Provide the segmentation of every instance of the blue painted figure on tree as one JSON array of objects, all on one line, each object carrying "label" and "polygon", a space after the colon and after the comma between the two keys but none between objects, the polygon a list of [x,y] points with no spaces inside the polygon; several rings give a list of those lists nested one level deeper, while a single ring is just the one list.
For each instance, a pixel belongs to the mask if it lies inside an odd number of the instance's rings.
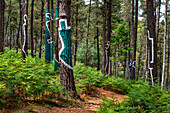
[{"label": "blue painted figure on tree", "polygon": [[130,61],[129,70],[130,74],[129,78],[131,79],[131,70],[133,66],[135,69],[136,64],[136,61],[133,62],[133,65],[131,59]]}]

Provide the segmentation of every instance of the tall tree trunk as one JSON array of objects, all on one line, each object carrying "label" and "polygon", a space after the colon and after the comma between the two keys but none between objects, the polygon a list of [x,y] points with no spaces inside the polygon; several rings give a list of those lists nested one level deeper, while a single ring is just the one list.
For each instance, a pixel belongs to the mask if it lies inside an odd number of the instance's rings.
[{"label": "tall tree trunk", "polygon": [[[168,91],[168,86],[169,86],[169,69],[170,69],[169,67],[169,60],[170,60],[170,38],[168,38],[168,56],[167,56],[167,79],[166,79],[166,86]],[[169,35],[169,34],[168,34]],[[169,36],[168,37],[169,37]]]},{"label": "tall tree trunk", "polygon": [[[129,69],[130,59],[130,51],[128,51],[128,55],[127,66],[127,70],[128,70],[126,74],[126,80],[128,77],[128,75],[130,75]],[[129,21],[129,33],[128,34],[130,38],[131,36],[130,30],[131,28],[131,21]],[[127,40],[129,41],[128,48],[130,48],[131,44],[131,39]],[[129,20],[130,20],[130,19],[129,18]]]},{"label": "tall tree trunk", "polygon": [[84,62],[86,68],[87,65],[87,59],[88,49],[88,45],[89,31],[90,20],[91,6],[91,0],[90,0],[89,9],[88,22],[87,31],[86,44],[85,57],[85,64]]},{"label": "tall tree trunk", "polygon": [[50,25],[51,29],[50,27],[51,35],[50,34],[52,41],[50,45],[50,49],[51,53],[50,51],[51,56],[50,54],[51,58],[52,61],[53,59],[53,40],[54,42],[53,35],[53,0],[51,0],[51,18]]},{"label": "tall tree trunk", "polygon": [[28,54],[28,44],[27,40],[29,39],[27,39],[28,35],[27,37],[28,23],[28,0],[23,0],[22,7],[22,12],[23,10],[22,17],[23,24],[22,27],[23,27],[22,32],[22,58],[25,59],[27,54]]},{"label": "tall tree trunk", "polygon": [[13,33],[13,48],[15,48],[15,32],[14,27],[12,31]]},{"label": "tall tree trunk", "polygon": [[[135,24],[134,28],[132,41],[133,43],[133,53],[132,51],[133,55],[132,53],[132,59],[133,63],[136,62],[136,46],[137,38],[137,34],[138,20],[138,0],[136,0],[135,11]],[[135,77],[135,67],[132,66],[132,72],[131,79],[133,79],[134,81]]]},{"label": "tall tree trunk", "polygon": [[[111,12],[112,0],[109,0],[108,5],[108,12],[107,25],[108,30],[107,31],[107,41],[110,42],[111,34],[111,16],[112,16]],[[108,55],[107,53],[108,60],[108,64],[110,62],[109,58],[111,55],[110,46],[108,49]],[[106,71],[108,75],[109,70],[111,70],[109,66],[108,66],[106,70]],[[111,44],[110,43],[110,45],[111,45]]]},{"label": "tall tree trunk", "polygon": [[102,63],[102,72],[104,75],[105,71],[106,60],[105,51],[105,44],[106,30],[106,8],[107,10],[106,4],[106,0],[104,0],[104,4],[103,17],[103,45],[102,46],[103,50]]},{"label": "tall tree trunk", "polygon": [[162,0],[159,0],[158,3],[157,13],[156,22],[156,39],[158,43],[158,39],[159,29],[159,25],[160,13],[161,1]]},{"label": "tall tree trunk", "polygon": [[1,0],[0,3],[0,52],[4,52],[4,14],[5,4],[4,0]]},{"label": "tall tree trunk", "polygon": [[50,28],[50,24],[52,19],[50,15],[50,10],[49,9],[50,7],[49,6],[50,0],[45,0],[45,59],[47,62],[51,62],[53,56],[52,53],[52,44],[53,42],[52,41]]},{"label": "tall tree trunk", "polygon": [[61,85],[65,87],[63,90],[68,92],[71,97],[76,99],[80,98],[77,94],[74,80],[73,71],[72,63],[71,48],[71,35],[70,18],[70,14],[71,0],[61,0],[59,6],[59,35],[62,46],[59,52],[60,64],[60,79]]},{"label": "tall tree trunk", "polygon": [[78,6],[78,0],[76,0],[77,4],[76,2],[76,21],[75,34],[75,38],[74,45],[75,43],[74,48],[74,59],[73,62],[74,60],[74,65],[76,65],[76,61],[77,51],[77,45],[78,31],[78,8],[79,4]]},{"label": "tall tree trunk", "polygon": [[137,67],[138,65],[138,70],[137,79],[137,81],[139,76],[140,78],[140,68],[141,58],[143,47],[143,41],[144,43],[143,39],[140,46],[140,49],[138,57],[138,63]]},{"label": "tall tree trunk", "polygon": [[8,48],[8,34],[7,36],[8,32],[8,28],[10,19],[11,9],[11,0],[9,2],[9,7],[7,21],[5,29],[6,27],[5,32],[5,34],[4,34],[7,41],[7,45],[6,45]]},{"label": "tall tree trunk", "polygon": [[[19,23],[18,27],[19,25],[18,29],[16,43],[16,53],[18,53],[19,42],[20,30],[22,34],[22,29],[21,31],[22,27],[21,24],[22,26],[22,9],[21,0],[19,0],[20,13],[20,17],[18,18],[20,18]],[[21,34],[21,36],[22,36],[22,35]]]},{"label": "tall tree trunk", "polygon": [[34,13],[33,15],[34,11],[34,0],[32,0],[31,9],[31,30],[30,28],[31,32],[31,56],[34,57],[34,53],[33,52],[34,48],[32,47],[34,47],[33,38],[33,17]]},{"label": "tall tree trunk", "polygon": [[58,32],[59,28],[58,30],[59,26],[59,0],[56,0],[56,28],[55,32],[56,36],[55,43],[55,58],[54,71],[56,71],[58,69],[59,65],[59,49],[58,46],[59,48],[58,44],[59,46],[58,40],[59,42],[59,30]]},{"label": "tall tree trunk", "polygon": [[162,74],[162,78],[161,89],[162,91],[164,87],[165,75],[165,71],[166,67],[165,69],[166,65],[166,42],[167,28],[167,2],[168,4],[167,0],[166,0],[165,9],[165,22],[164,35],[164,44],[163,57],[163,65]]},{"label": "tall tree trunk", "polygon": [[11,45],[12,39],[12,28],[10,24],[10,38],[9,42],[10,50],[12,49],[12,43]]},{"label": "tall tree trunk", "polygon": [[149,35],[148,40],[149,38],[148,43],[149,43],[148,46],[149,44],[148,50],[149,48],[149,56],[148,54],[149,60],[149,74],[151,78],[152,82],[152,85],[155,83],[153,82],[157,80],[157,45],[155,33],[155,24],[154,11],[153,4],[153,0],[147,0],[147,19],[148,33]]},{"label": "tall tree trunk", "polygon": [[[100,61],[99,48],[99,34],[98,21],[98,10],[97,11],[96,14],[97,19],[96,17],[97,23],[96,21],[97,30],[96,28],[97,32],[96,36],[97,40],[97,56],[98,62],[97,67],[97,71],[100,70]],[[97,1],[97,2],[96,6],[97,4],[97,9],[98,9],[100,8],[99,7],[98,1],[99,2],[98,0]]]},{"label": "tall tree trunk", "polygon": [[39,58],[41,58],[41,54],[42,46],[42,42],[43,34],[42,36],[43,30],[42,26],[43,28],[43,20],[44,16],[43,18],[44,6],[44,0],[41,0],[42,5],[41,10],[41,28],[40,33],[41,31],[40,38],[39,51]]}]

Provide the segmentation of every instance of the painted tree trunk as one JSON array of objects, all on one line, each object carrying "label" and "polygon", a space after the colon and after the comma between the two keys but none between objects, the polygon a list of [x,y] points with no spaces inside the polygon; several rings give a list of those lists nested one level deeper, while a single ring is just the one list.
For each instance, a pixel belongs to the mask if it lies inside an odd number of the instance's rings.
[{"label": "painted tree trunk", "polygon": [[71,0],[61,0],[59,6],[59,36],[61,43],[61,48],[59,52],[60,68],[60,79],[61,85],[65,87],[63,90],[63,91],[67,91],[72,98],[80,98],[77,94],[74,80],[73,71],[72,63],[71,48],[71,33],[70,18],[70,14]]},{"label": "painted tree trunk", "polygon": [[34,0],[32,0],[31,9],[31,30],[30,28],[31,32],[31,56],[34,57],[33,50],[34,50],[33,46],[34,48],[33,37],[33,17],[34,13],[33,15],[34,11]]},{"label": "painted tree trunk", "polygon": [[27,54],[28,54],[28,44],[27,39],[28,35],[27,37],[28,23],[28,0],[22,0],[22,13],[23,11],[22,16],[22,22],[23,20],[22,24],[22,28],[23,26],[22,31],[22,59],[25,59]]},{"label": "painted tree trunk", "polygon": [[43,20],[44,16],[43,18],[44,5],[44,0],[41,0],[42,5],[41,6],[41,28],[40,33],[41,31],[40,38],[39,51],[39,58],[41,58],[42,45],[42,41],[43,35],[42,36],[43,30]]},{"label": "painted tree trunk", "polygon": [[[76,21],[75,34],[75,38],[74,45],[75,43],[74,48],[74,65],[76,65],[76,61],[77,51],[77,46],[78,32],[78,6],[79,6],[77,2],[76,4]],[[78,2],[78,0],[75,1]]]},{"label": "painted tree trunk", "polygon": [[157,45],[155,33],[155,24],[154,11],[153,4],[153,0],[147,0],[147,19],[148,35],[148,45],[149,53],[148,51],[149,55],[148,53],[149,69],[149,73],[152,83],[153,86],[154,84],[154,83],[157,79]]},{"label": "painted tree trunk", "polygon": [[87,64],[87,59],[88,49],[88,45],[89,31],[90,20],[91,6],[91,0],[90,1],[89,7],[89,11],[88,20],[87,31],[86,44],[85,57],[85,64],[84,62],[86,68]]},{"label": "painted tree trunk", "polygon": [[106,60],[105,51],[105,44],[106,30],[106,8],[107,10],[106,4],[106,0],[104,0],[104,4],[103,17],[103,45],[102,46],[103,50],[102,63],[102,72],[104,75],[105,71]]},{"label": "painted tree trunk", "polygon": [[161,89],[162,91],[164,87],[165,77],[165,71],[166,67],[165,69],[166,65],[166,43],[167,29],[167,2],[168,4],[167,0],[166,0],[165,9],[165,22],[164,35],[164,44],[163,57],[163,65],[162,74],[162,78]]},{"label": "painted tree trunk", "polygon": [[[108,12],[107,25],[107,29],[108,27],[107,32],[107,42],[111,43],[110,42],[111,34],[111,21],[112,11],[111,13],[112,0],[109,0],[108,5],[107,3],[108,7]],[[108,49],[108,55],[107,53],[108,60],[108,64],[110,62],[109,58],[111,55],[110,46]],[[108,74],[109,70],[112,70],[109,68],[112,68],[108,66],[106,70],[107,75]],[[111,44],[110,43],[110,45],[111,45]]]},{"label": "painted tree trunk", "polygon": [[50,29],[50,23],[52,18],[51,17],[49,8],[49,4],[50,0],[45,0],[45,58],[46,62],[51,62],[53,54],[52,56],[52,44],[53,42],[52,41]]},{"label": "painted tree trunk", "polygon": [[0,52],[4,52],[4,12],[5,4],[4,0],[1,0],[0,3]]},{"label": "painted tree trunk", "polygon": [[59,70],[59,50],[58,46],[59,36],[59,30],[58,32],[59,24],[59,0],[56,0],[56,28],[55,32],[56,36],[55,43],[55,58],[54,67],[54,71]]},{"label": "painted tree trunk", "polygon": [[50,45],[50,49],[51,53],[50,51],[51,60],[53,60],[53,40],[54,42],[53,35],[53,0],[51,0],[51,18],[50,25],[51,29],[50,27],[51,35],[51,37],[52,41]]},{"label": "painted tree trunk", "polygon": [[[132,61],[135,62],[136,62],[136,46],[137,38],[137,34],[138,20],[138,0],[136,0],[135,11],[135,24],[133,34],[133,38],[132,43],[133,41],[133,51],[132,54],[133,52],[132,57]],[[135,79],[135,68],[136,67],[132,66],[132,72],[131,79],[135,80],[133,79]]]}]

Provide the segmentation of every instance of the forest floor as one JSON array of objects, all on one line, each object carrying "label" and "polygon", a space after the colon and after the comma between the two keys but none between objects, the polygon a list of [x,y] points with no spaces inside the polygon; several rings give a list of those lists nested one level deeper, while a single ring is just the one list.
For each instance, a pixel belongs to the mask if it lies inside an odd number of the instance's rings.
[{"label": "forest floor", "polygon": [[54,100],[50,102],[44,102],[43,105],[41,101],[41,103],[33,102],[30,101],[25,103],[22,103],[22,105],[20,105],[19,109],[7,110],[7,109],[2,113],[94,113],[97,111],[99,111],[100,104],[103,102],[102,98],[104,97],[112,100],[113,98],[117,100],[117,102],[121,102],[124,98],[129,98],[121,92],[117,91],[114,91],[114,92],[111,90],[106,86],[107,87],[100,87],[102,88],[97,87],[93,88],[93,90],[89,93],[80,93],[80,96],[83,101],[77,100],[66,100],[68,99],[62,100],[63,99],[55,101],[56,100]]}]

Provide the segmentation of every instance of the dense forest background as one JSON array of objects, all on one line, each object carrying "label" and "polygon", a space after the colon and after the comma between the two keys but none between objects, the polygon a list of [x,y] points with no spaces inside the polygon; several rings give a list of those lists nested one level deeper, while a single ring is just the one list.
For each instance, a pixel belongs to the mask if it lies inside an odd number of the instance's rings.
[{"label": "dense forest background", "polygon": [[[169,35],[170,31],[170,9],[168,0],[89,0],[68,0],[68,2],[65,0],[7,0],[1,0],[0,3],[0,52],[7,54],[3,51],[15,50],[16,54],[23,59],[20,61],[29,62],[30,56],[36,59],[40,58],[47,61],[41,61],[47,65],[53,66],[50,68],[51,73],[55,75],[56,70],[60,71],[60,79],[67,82],[61,82],[61,85],[66,86],[65,90],[69,92],[76,92],[75,84],[73,81],[78,79],[73,77],[74,75],[72,70],[62,64],[59,58],[59,51],[62,46],[61,41],[58,37],[58,29],[60,26],[58,20],[65,18],[68,20],[68,23],[71,27],[71,45],[72,63],[76,68],[83,67],[88,70],[90,66],[95,70],[101,72],[106,77],[112,77],[121,78],[122,80],[143,81],[148,81],[149,85],[160,87],[161,91],[164,89],[169,90],[169,72],[170,40]],[[52,45],[52,55],[50,61],[46,59],[46,16],[46,9],[49,9],[50,14],[49,18],[50,24],[50,37],[53,42]],[[70,96],[76,99],[80,97],[76,93],[70,94]],[[56,68],[56,61],[59,61],[60,68]],[[59,4],[66,3],[67,5],[63,6]],[[62,16],[61,14],[65,14],[64,11],[66,12],[66,16]],[[67,8],[62,11],[61,9],[67,7]],[[64,78],[65,75],[70,77]],[[2,57],[2,59],[6,59],[6,57]],[[74,73],[78,73],[76,69]],[[26,37],[26,44],[24,41]],[[28,57],[28,59],[24,58]]]}]

